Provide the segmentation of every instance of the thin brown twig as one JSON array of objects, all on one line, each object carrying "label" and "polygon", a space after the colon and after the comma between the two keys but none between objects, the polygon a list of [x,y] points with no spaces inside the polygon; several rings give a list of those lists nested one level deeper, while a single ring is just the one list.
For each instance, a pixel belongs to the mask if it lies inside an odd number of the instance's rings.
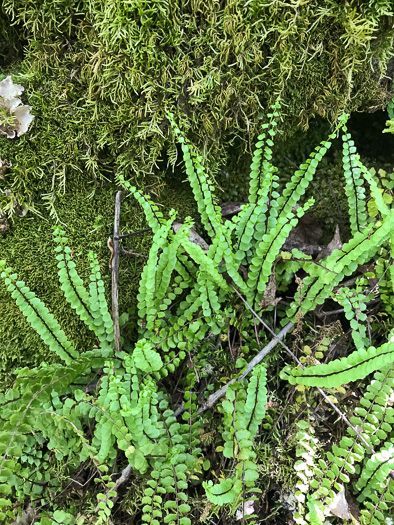
[{"label": "thin brown twig", "polygon": [[128,234],[117,235],[115,236],[114,234],[114,239],[116,240],[120,240],[126,238],[148,232],[152,231],[151,230],[151,228],[147,228],[133,232],[127,233]]},{"label": "thin brown twig", "polygon": [[120,253],[123,255],[130,256],[134,256],[148,259],[148,256],[143,254],[138,253],[130,250],[128,250],[122,247],[120,247]]}]

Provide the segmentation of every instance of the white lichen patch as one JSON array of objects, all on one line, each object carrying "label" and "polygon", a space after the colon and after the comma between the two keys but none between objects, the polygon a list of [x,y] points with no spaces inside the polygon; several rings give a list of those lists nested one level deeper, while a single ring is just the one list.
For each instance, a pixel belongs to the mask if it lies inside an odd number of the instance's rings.
[{"label": "white lichen patch", "polygon": [[13,138],[18,137],[27,132],[34,118],[34,117],[30,112],[31,106],[23,105],[21,99],[19,98],[24,90],[24,86],[13,83],[11,76],[7,76],[4,80],[0,82],[0,134],[4,135],[8,138]]}]

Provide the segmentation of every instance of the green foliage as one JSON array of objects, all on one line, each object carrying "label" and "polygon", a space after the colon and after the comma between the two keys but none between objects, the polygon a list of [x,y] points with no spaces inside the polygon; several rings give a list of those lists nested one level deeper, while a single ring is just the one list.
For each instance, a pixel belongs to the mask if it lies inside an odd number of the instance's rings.
[{"label": "green foliage", "polygon": [[344,119],[342,128],[343,132],[342,136],[343,144],[343,159],[344,173],[346,181],[345,189],[349,205],[350,222],[352,234],[362,231],[366,226],[367,215],[366,210],[365,189],[363,185],[363,179],[361,175],[361,169],[359,165],[359,157],[356,153],[356,148],[353,141],[349,133],[347,133],[346,121]]},{"label": "green foliage", "polygon": [[215,485],[210,482],[203,482],[208,498],[211,502],[221,506],[238,500],[242,497],[243,506],[247,492],[256,492],[255,483],[258,477],[256,459],[256,455],[252,448],[254,438],[265,414],[265,405],[267,401],[266,378],[266,371],[264,365],[259,365],[254,369],[246,392],[241,385],[233,384],[226,392],[226,397],[222,404],[224,414],[223,421],[225,430],[223,434],[224,442],[223,453],[224,457],[240,460],[235,469],[235,477],[226,479]]},{"label": "green foliage", "polygon": [[[315,465],[317,458],[317,446],[318,442],[315,436],[314,430],[311,424],[306,421],[302,420],[296,423],[299,429],[296,435],[297,443],[296,455],[300,458],[293,464],[299,479],[296,485],[296,490],[295,494],[297,498],[298,506],[297,510],[294,514],[294,519],[296,523],[302,525],[307,523],[304,518],[306,512],[305,504],[308,493],[311,488],[311,484],[315,476]],[[312,515],[315,511],[313,505],[308,500],[307,504]]]},{"label": "green foliage", "polygon": [[[274,308],[263,301],[279,260],[284,241],[314,200],[302,200],[318,166],[338,132],[344,131],[348,152],[344,157],[345,180],[349,205],[365,200],[354,181],[367,180],[379,212],[368,220],[362,203],[351,214],[353,237],[341,248],[317,262],[292,251],[288,274],[301,268],[305,273],[292,304],[287,308],[284,321],[297,321],[331,296],[341,304],[353,331],[354,352],[340,360],[283,373],[291,383],[329,387],[360,379],[382,368],[366,391],[366,404],[373,396],[373,408],[364,415],[362,405],[350,422],[359,433],[343,438],[324,459],[316,461],[317,443],[310,423],[300,424],[298,453],[304,460],[296,465],[300,476],[298,522],[320,523],[322,514],[350,474],[359,473],[359,502],[365,501],[364,509],[379,520],[392,496],[392,481],[382,486],[392,459],[391,427],[393,414],[385,396],[393,396],[392,371],[393,350],[392,339],[374,348],[366,337],[365,308],[369,293],[360,283],[353,290],[339,284],[360,266],[388,249],[393,257],[392,236],[393,211],[384,200],[373,176],[361,165],[348,136],[345,116],[331,134],[310,154],[279,195],[275,168],[271,163],[271,142],[281,106],[276,102],[257,145],[251,168],[250,200],[234,220],[224,221],[217,205],[212,182],[193,146],[182,135],[172,115],[168,115],[184,153],[187,173],[210,245],[206,251],[189,239],[192,220],[188,217],[175,234],[173,230],[174,212],[166,220],[155,205],[122,177],[118,178],[142,206],[154,234],[149,256],[140,280],[135,341],[122,339],[122,351],[115,352],[113,328],[97,257],[89,252],[90,280],[88,288],[80,276],[63,230],[55,227],[56,256],[60,285],[67,302],[95,337],[96,347],[79,349],[70,342],[51,312],[2,260],[1,275],[21,311],[46,344],[64,363],[21,370],[13,386],[0,397],[3,427],[0,436],[0,482],[5,498],[0,499],[0,517],[13,519],[13,501],[47,499],[59,485],[49,472],[52,459],[66,460],[75,471],[86,460],[96,474],[99,524],[108,521],[117,493],[108,470],[121,458],[145,481],[141,521],[153,524],[170,523],[191,524],[188,486],[204,460],[199,434],[201,419],[198,414],[196,388],[198,370],[206,361],[209,337],[227,335],[230,321],[243,333],[255,325],[248,308],[239,320],[232,290],[240,290],[255,311]],[[246,504],[260,490],[254,442],[267,407],[266,365],[257,365],[247,381],[235,374],[221,405],[223,432],[223,457],[234,462],[231,475],[217,483],[203,480],[207,497],[215,506]],[[184,411],[180,422],[171,406],[173,391],[170,376],[176,371],[184,392]],[[246,365],[242,357],[235,364],[238,369]],[[363,464],[359,472],[352,466],[355,461]],[[41,458],[31,458],[38,449]],[[369,448],[381,446],[377,454]]]},{"label": "green foliage", "polygon": [[[355,415],[350,418],[353,428],[357,428],[357,434],[349,427],[347,436],[343,436],[338,446],[334,444],[330,452],[326,452],[324,459],[317,459],[317,443],[312,426],[304,421],[298,425],[303,429],[299,434],[301,448],[299,453],[303,458],[303,462],[296,463],[295,467],[301,480],[298,484],[299,491],[297,495],[299,506],[296,522],[302,524],[318,520],[319,510],[332,503],[336,493],[342,492],[345,484],[350,483],[353,475],[358,474],[354,487],[358,501],[364,505],[360,522],[364,525],[385,523],[385,512],[393,500],[393,483],[390,475],[394,462],[393,442],[390,438],[394,422],[394,410],[390,404],[394,391],[394,370],[391,365],[375,373],[373,379],[366,389],[364,396],[355,410]],[[307,498],[309,515],[308,517],[304,504]],[[357,463],[362,463],[362,469],[358,468]]]}]

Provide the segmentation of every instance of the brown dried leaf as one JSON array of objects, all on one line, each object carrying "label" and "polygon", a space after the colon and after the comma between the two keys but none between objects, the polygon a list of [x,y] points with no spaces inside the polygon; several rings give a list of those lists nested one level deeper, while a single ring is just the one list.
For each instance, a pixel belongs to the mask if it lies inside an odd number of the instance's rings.
[{"label": "brown dried leaf", "polygon": [[316,260],[317,261],[326,257],[327,257],[332,254],[334,250],[339,249],[337,250],[341,250],[343,244],[340,237],[339,227],[337,224],[335,233],[333,238],[329,244],[323,250],[318,256]]},{"label": "brown dried leaf", "polygon": [[275,271],[269,276],[269,281],[265,290],[264,289],[263,297],[258,305],[261,308],[267,308],[270,306],[275,306],[279,303],[282,298],[281,297],[277,298],[276,295],[276,284]]}]

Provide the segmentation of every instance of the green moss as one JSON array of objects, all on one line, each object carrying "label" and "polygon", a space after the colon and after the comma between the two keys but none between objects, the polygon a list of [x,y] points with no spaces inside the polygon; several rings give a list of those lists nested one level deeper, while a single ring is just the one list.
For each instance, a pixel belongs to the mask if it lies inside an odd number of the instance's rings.
[{"label": "green moss", "polygon": [[[280,95],[287,117],[285,128],[288,135],[298,123],[306,127],[311,117],[318,115],[334,120],[343,110],[351,111],[372,106],[383,107],[390,96],[379,84],[378,77],[384,72],[393,44],[388,0],[340,2],[314,0],[297,6],[290,3],[233,0],[228,2],[197,0],[192,2],[139,0],[128,2],[107,2],[103,0],[40,1],[22,0],[5,0],[0,8],[5,21],[0,28],[3,42],[8,41],[3,54],[7,72],[24,76],[25,97],[33,107],[36,118],[32,133],[18,141],[0,145],[0,154],[7,153],[14,166],[11,177],[15,186],[26,198],[33,199],[38,178],[43,192],[49,193],[54,176],[56,187],[74,173],[83,173],[85,182],[119,174],[139,179],[152,172],[165,149],[173,143],[166,117],[167,110],[174,110],[191,140],[207,155],[213,168],[223,163],[229,145],[238,137],[244,150],[253,142],[259,126],[259,114]],[[379,73],[371,67],[372,59],[377,66]],[[18,61],[25,43],[25,55]]]},{"label": "green moss", "polygon": [[[90,348],[96,343],[91,334],[66,302],[59,287],[52,232],[54,222],[43,204],[36,208],[42,213],[42,217],[30,213],[24,218],[14,217],[11,229],[0,237],[0,254],[37,295],[44,301],[59,321],[69,337],[75,342],[79,349]],[[118,188],[113,184],[106,183],[96,188],[92,197],[89,190],[78,189],[77,181],[73,182],[73,187],[64,195],[57,196],[54,204],[57,215],[64,225],[78,271],[83,278],[88,279],[89,267],[87,256],[89,250],[95,251],[98,255],[108,295],[106,300],[110,301],[111,274],[108,266],[110,252],[107,246],[107,238],[112,235],[115,194]],[[35,366],[43,360],[50,361],[55,357],[48,354],[46,346],[27,322],[9,295],[4,284],[0,282],[0,375],[4,378],[17,366]],[[121,256],[119,277],[120,297],[120,312],[125,311],[134,304],[144,259]],[[189,186],[173,177],[171,184],[163,187],[160,196],[164,211],[173,207],[179,210],[179,217],[195,214],[195,209],[188,204],[192,202]],[[146,227],[144,215],[130,194],[124,193],[121,209],[121,232],[135,231]],[[123,241],[123,245],[138,253],[147,254],[151,243],[151,234],[143,234]]]}]

